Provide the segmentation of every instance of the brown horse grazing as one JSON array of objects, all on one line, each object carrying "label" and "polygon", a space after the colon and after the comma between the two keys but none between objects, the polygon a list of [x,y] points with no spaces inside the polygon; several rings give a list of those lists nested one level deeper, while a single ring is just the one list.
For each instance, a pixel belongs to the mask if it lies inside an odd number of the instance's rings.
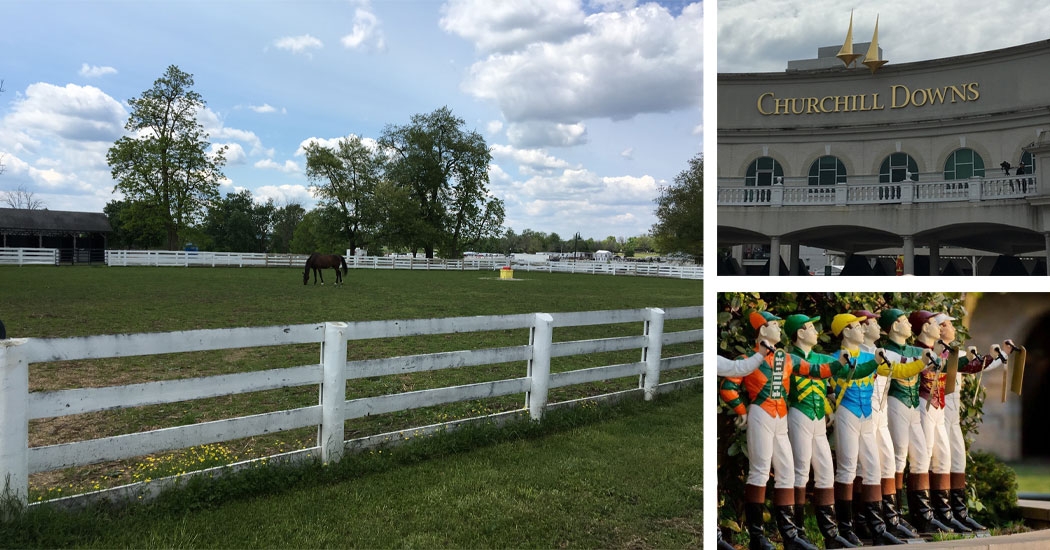
[{"label": "brown horse grazing", "polygon": [[[336,284],[342,284],[342,274],[346,274],[349,269],[343,257],[339,255],[325,255],[314,253],[309,256],[306,262],[303,277],[304,285],[308,284],[310,270],[313,269],[314,277],[314,284],[316,285],[318,276],[320,276],[321,284],[324,285],[323,274],[322,270],[326,268],[334,268],[336,275]],[[339,270],[340,266],[342,267],[342,273],[341,275]]]}]

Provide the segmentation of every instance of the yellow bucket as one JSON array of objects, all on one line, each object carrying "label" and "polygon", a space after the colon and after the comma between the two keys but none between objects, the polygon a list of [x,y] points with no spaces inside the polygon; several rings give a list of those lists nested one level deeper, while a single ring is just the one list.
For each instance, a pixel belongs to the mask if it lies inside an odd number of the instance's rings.
[{"label": "yellow bucket", "polygon": [[513,269],[510,267],[502,267],[500,271],[500,279],[513,279]]}]

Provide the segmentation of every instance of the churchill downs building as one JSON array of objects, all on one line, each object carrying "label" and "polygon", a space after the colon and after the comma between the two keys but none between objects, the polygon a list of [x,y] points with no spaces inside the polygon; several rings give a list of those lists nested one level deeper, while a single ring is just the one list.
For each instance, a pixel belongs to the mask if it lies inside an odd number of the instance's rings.
[{"label": "churchill downs building", "polygon": [[1050,250],[1050,185],[1039,177],[1050,172],[1050,61],[1050,40],[963,56],[899,64],[884,64],[876,35],[853,54],[852,23],[845,45],[818,49],[818,59],[789,62],[787,72],[724,74],[718,75],[718,114],[717,209],[720,274],[880,274],[1018,274],[1047,275],[1046,260]]}]

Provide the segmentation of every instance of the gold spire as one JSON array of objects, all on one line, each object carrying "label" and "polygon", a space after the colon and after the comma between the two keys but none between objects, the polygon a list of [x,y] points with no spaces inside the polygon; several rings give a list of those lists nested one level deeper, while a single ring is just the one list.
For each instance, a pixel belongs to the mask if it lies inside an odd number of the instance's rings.
[{"label": "gold spire", "polygon": [[879,58],[878,35],[878,15],[872,40],[863,62],[868,67],[873,75],[881,66],[888,62]]},{"label": "gold spire", "polygon": [[853,13],[851,9],[850,23],[844,43],[837,55],[838,58],[843,61],[846,67],[848,67],[858,58],[862,55],[853,52],[852,27],[852,21]]}]

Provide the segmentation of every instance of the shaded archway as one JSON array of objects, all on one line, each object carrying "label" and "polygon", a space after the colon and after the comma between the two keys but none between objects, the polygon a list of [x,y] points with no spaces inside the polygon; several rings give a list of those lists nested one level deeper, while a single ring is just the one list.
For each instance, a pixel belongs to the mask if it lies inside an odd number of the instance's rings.
[{"label": "shaded archway", "polygon": [[1045,419],[1047,403],[1050,403],[1050,376],[1046,375],[1050,365],[1050,345],[1045,332],[1050,323],[1050,312],[1044,314],[1030,325],[1032,329],[1025,339],[1028,354],[1022,391],[1022,454],[1025,458],[1050,458],[1050,440],[1047,436]]}]

